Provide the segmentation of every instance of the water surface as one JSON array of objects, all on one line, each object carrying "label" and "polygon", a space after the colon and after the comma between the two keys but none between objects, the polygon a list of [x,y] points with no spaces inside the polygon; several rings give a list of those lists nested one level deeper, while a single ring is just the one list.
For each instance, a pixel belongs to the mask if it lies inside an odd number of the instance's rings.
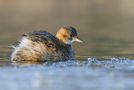
[{"label": "water surface", "polygon": [[78,29],[80,37],[84,42],[83,44],[75,44],[74,46],[76,47],[78,56],[130,56],[134,56],[134,34],[133,36],[134,30],[134,24],[133,26],[134,20],[134,4],[133,6],[134,1],[130,0],[98,0],[84,0],[82,3],[81,0],[64,0],[60,1],[56,0],[57,1],[51,0],[45,0],[33,1],[29,0],[25,1],[26,0],[21,0],[17,1],[17,0],[12,1],[8,0],[0,0],[0,50],[0,54],[11,52],[11,48],[7,47],[11,44],[13,44],[19,40],[22,34],[33,31],[38,30],[46,30],[52,33],[53,34],[55,34],[60,27],[64,25],[70,25],[75,27]]},{"label": "water surface", "polygon": [[[0,0],[0,86],[2,90],[133,90],[134,86],[134,39],[134,9],[133,0],[71,0],[11,0]],[[54,34],[55,34],[59,28],[64,25],[70,25],[75,27],[78,29],[80,37],[84,42],[83,44],[79,44],[75,43],[74,46],[76,48],[77,60],[75,61],[60,62],[54,63],[44,63],[43,65],[21,66],[15,66],[11,65],[10,59],[10,55],[13,49],[10,48],[10,44],[15,44],[21,37],[21,35],[27,32],[31,32],[37,30],[46,30]]]},{"label": "water surface", "polygon": [[107,60],[102,61],[98,60],[95,58],[89,58],[88,60],[84,61],[73,61],[59,62],[50,64],[46,63],[42,65],[21,66],[12,67],[6,67],[0,68],[0,76],[1,74],[0,81],[0,86],[1,86],[3,90],[29,90],[76,90],[102,90],[133,90],[134,86],[133,87],[134,79],[134,61],[126,58],[111,58],[110,60],[106,61]]}]

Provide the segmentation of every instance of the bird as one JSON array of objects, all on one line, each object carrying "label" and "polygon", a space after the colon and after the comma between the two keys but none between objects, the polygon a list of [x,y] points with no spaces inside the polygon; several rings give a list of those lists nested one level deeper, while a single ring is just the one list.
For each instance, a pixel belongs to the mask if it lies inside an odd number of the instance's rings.
[{"label": "bird", "polygon": [[62,61],[71,60],[75,60],[75,51],[72,45],[74,43],[72,42],[77,42],[82,43],[83,41],[79,39],[77,29],[71,26],[63,26],[57,31],[56,35],[52,35],[52,34],[44,30],[30,32],[30,33],[23,34],[22,37],[19,42],[18,45],[12,47],[15,49],[12,51],[11,58],[11,62],[14,63],[22,62],[31,63],[43,63],[47,61]]}]

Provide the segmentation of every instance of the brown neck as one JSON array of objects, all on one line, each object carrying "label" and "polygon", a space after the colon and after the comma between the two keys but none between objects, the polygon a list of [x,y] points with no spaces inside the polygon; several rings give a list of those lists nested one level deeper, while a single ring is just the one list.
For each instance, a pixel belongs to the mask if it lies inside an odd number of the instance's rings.
[{"label": "brown neck", "polygon": [[62,35],[63,34],[57,33],[56,36],[59,40],[65,43],[66,43],[66,41]]}]

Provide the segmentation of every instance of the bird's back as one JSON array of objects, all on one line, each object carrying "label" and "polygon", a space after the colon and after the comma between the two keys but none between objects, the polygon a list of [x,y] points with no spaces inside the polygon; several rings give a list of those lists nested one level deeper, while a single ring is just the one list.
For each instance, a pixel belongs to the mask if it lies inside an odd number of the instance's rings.
[{"label": "bird's back", "polygon": [[38,42],[47,43],[50,41],[54,41],[52,42],[57,41],[59,41],[55,36],[50,33],[46,31],[36,31],[22,35],[25,37],[26,37],[34,42]]}]

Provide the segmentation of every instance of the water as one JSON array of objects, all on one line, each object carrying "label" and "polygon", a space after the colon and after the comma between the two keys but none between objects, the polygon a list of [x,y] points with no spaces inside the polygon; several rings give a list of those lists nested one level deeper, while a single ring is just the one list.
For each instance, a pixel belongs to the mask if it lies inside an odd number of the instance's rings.
[{"label": "water", "polygon": [[88,58],[88,60],[82,61],[70,61],[62,62],[50,63],[52,64],[45,63],[42,65],[21,66],[0,67],[0,86],[2,90],[28,90],[77,90],[126,90],[133,90],[134,86],[133,87],[134,79],[134,61],[126,58],[112,58],[109,60],[98,60],[95,58]]},{"label": "water", "polygon": [[[16,41],[20,39],[21,35],[27,32],[29,32],[37,30],[46,30],[52,33],[53,34],[55,34],[60,27],[64,25],[70,25],[75,27],[78,29],[80,37],[84,42],[84,44],[77,44],[73,45],[75,46],[77,51],[77,55],[82,56],[90,56],[88,55],[95,56],[134,56],[134,34],[133,36],[134,30],[134,25],[133,27],[134,19],[134,4],[133,6],[134,1],[130,0],[84,0],[82,3],[81,0],[60,0],[62,1],[54,0],[40,0],[36,1],[26,0],[28,1],[22,0],[16,0],[12,1],[8,0],[0,0],[0,14],[1,12],[0,19],[0,55],[3,53],[12,52],[11,48],[7,47],[11,44],[14,44]],[[5,55],[8,56],[10,55]]]},{"label": "water", "polygon": [[[81,3],[81,0],[12,0],[0,0],[0,85],[1,89],[6,90],[53,90],[133,90],[134,86],[134,34],[133,36],[134,30],[134,9],[133,0],[83,0]],[[79,44],[75,43],[74,46],[76,49],[77,61],[72,61],[52,63],[46,63],[42,65],[22,66],[12,66],[10,60],[10,55],[12,51],[12,48],[9,48],[10,44],[15,44],[20,39],[22,34],[33,31],[38,30],[46,30],[54,34],[56,33],[59,28],[64,25],[69,25],[73,26],[77,28],[79,32],[79,36],[84,42],[83,44]]]}]

